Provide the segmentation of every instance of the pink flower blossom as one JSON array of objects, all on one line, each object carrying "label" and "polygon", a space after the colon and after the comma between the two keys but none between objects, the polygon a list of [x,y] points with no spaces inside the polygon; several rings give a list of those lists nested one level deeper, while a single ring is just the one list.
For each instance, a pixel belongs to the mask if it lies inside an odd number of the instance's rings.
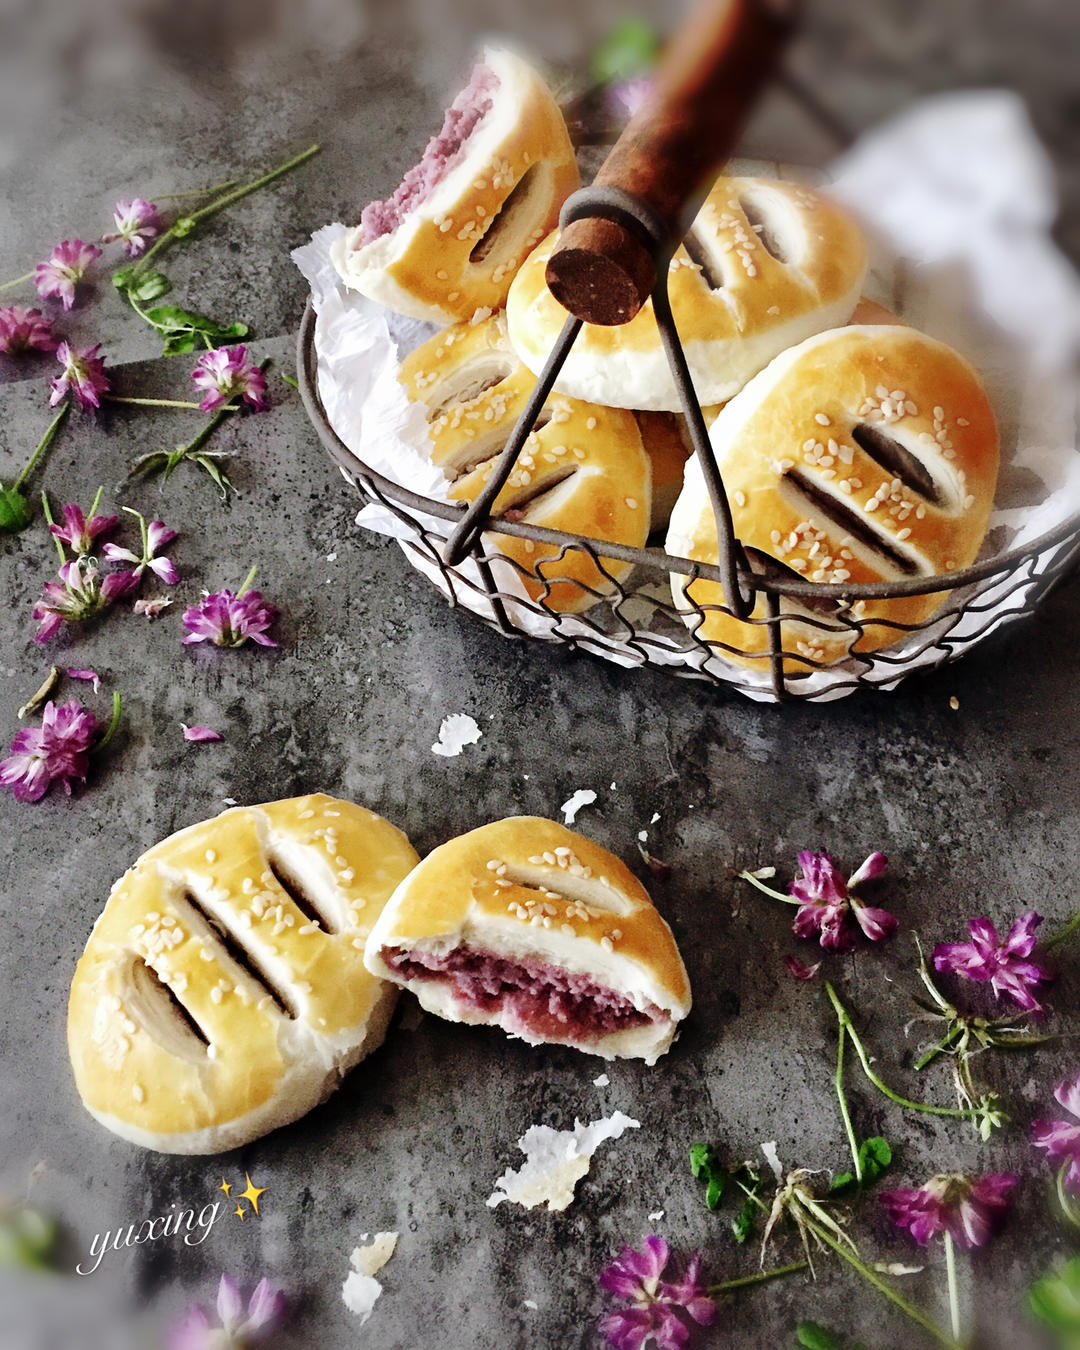
[{"label": "pink flower blossom", "polygon": [[173,603],[170,598],[161,596],[142,599],[136,599],[133,606],[134,613],[142,615],[151,620],[160,616],[161,613]]},{"label": "pink flower blossom", "polygon": [[220,1328],[211,1328],[208,1317],[201,1307],[195,1307],[169,1332],[169,1350],[241,1350],[268,1339],[287,1313],[287,1299],[283,1291],[264,1277],[256,1286],[248,1302],[245,1318],[242,1298],[236,1282],[226,1275],[221,1276],[215,1306],[221,1323]]},{"label": "pink flower blossom", "polygon": [[879,851],[874,851],[846,881],[828,854],[804,850],[797,855],[801,874],[790,884],[789,891],[801,904],[792,926],[796,935],[805,938],[818,936],[823,949],[844,952],[854,949],[857,930],[852,918],[868,939],[875,941],[887,939],[895,933],[898,923],[894,915],[883,909],[866,906],[853,893],[861,883],[879,877],[887,868],[887,858]]},{"label": "pink flower blossom", "polygon": [[180,724],[184,740],[191,742],[221,742],[224,738],[220,733],[207,726],[194,725],[190,726],[182,722]]},{"label": "pink flower blossom", "polygon": [[33,608],[33,617],[40,625],[34,640],[41,644],[53,637],[65,623],[84,621],[99,613],[131,590],[137,583],[128,572],[104,574],[99,572],[96,560],[91,557],[81,557],[61,565],[57,579],[45,584],[42,595]]},{"label": "pink flower blossom", "polygon": [[239,395],[255,411],[265,410],[269,405],[265,375],[256,364],[248,363],[246,346],[239,345],[231,347],[225,347],[206,352],[196,362],[191,378],[197,387],[206,391],[199,405],[202,411],[213,411]]},{"label": "pink flower blossom", "polygon": [[180,577],[172,560],[163,556],[157,556],[160,550],[168,546],[177,536],[177,532],[168,528],[160,521],[151,521],[148,525],[140,515],[140,524],[145,529],[141,555],[112,543],[104,544],[104,556],[111,561],[125,561],[135,564],[129,575],[140,581],[144,572],[147,568],[166,584],[176,585]]},{"label": "pink flower blossom", "polygon": [[75,285],[82,279],[87,268],[94,260],[101,256],[102,250],[95,245],[86,243],[79,239],[63,241],[53,249],[48,259],[36,265],[35,282],[39,296],[44,299],[54,297],[62,300],[65,311],[73,308],[75,297]]},{"label": "pink flower blossom", "polygon": [[52,392],[49,405],[55,406],[71,392],[81,406],[98,408],[100,404],[99,395],[110,390],[110,382],[104,371],[104,359],[97,356],[100,344],[76,352],[67,342],[60,342],[57,352],[57,358],[63,367],[62,374],[51,381]]},{"label": "pink flower blossom", "polygon": [[97,736],[98,722],[94,715],[74,700],[59,706],[50,700],[44,707],[41,726],[20,728],[12,742],[10,755],[0,762],[0,782],[11,787],[17,800],[34,803],[43,797],[53,782],[60,781],[69,795],[72,782],[85,782],[89,766],[89,751]]},{"label": "pink flower blossom", "polygon": [[1038,962],[1029,960],[1036,941],[1034,931],[1042,918],[1034,911],[1029,911],[1016,920],[1006,938],[1000,939],[995,927],[986,916],[969,920],[970,942],[937,944],[933,953],[933,963],[936,971],[953,973],[976,982],[989,982],[998,998],[1007,995],[1027,1011],[1039,1014],[1043,1009],[1033,994],[1038,985],[1053,978],[1052,973]]},{"label": "pink flower blossom", "polygon": [[67,504],[62,509],[64,525],[50,524],[49,531],[76,555],[80,556],[90,553],[97,538],[110,533],[116,529],[119,519],[117,515],[94,515],[88,522],[81,508],[76,504]]},{"label": "pink flower blossom", "polygon": [[602,1318],[601,1329],[617,1350],[640,1350],[651,1337],[662,1350],[680,1350],[688,1342],[689,1329],[675,1310],[680,1309],[699,1325],[709,1325],[715,1316],[716,1305],[700,1282],[700,1256],[693,1255],[683,1279],[675,1284],[660,1279],[669,1261],[669,1246],[662,1237],[651,1235],[646,1238],[641,1252],[624,1245],[615,1261],[599,1275],[600,1287],[620,1298],[630,1300],[630,1306],[613,1311]]},{"label": "pink flower blossom", "polygon": [[53,333],[53,323],[37,309],[29,309],[19,306],[0,308],[0,354],[15,355],[33,349],[44,352],[52,352],[57,349],[58,340]]},{"label": "pink flower blossom", "polygon": [[968,1248],[979,1247],[987,1243],[997,1222],[1003,1215],[1020,1178],[1011,1174],[988,1174],[975,1180],[961,1174],[936,1175],[921,1187],[913,1189],[904,1188],[882,1193],[879,1197],[893,1223],[908,1230],[918,1243],[925,1246],[936,1234],[947,1232],[958,1245]]},{"label": "pink flower blossom", "polygon": [[220,646],[240,647],[249,639],[263,646],[278,646],[277,642],[267,636],[267,630],[277,619],[279,612],[276,607],[264,601],[261,592],[254,590],[243,590],[235,594],[226,589],[207,595],[201,600],[185,609],[181,621],[188,632],[182,640],[185,645],[208,641]]},{"label": "pink flower blossom", "polygon": [[103,236],[103,242],[110,243],[122,239],[124,251],[132,258],[138,258],[146,249],[147,241],[155,237],[161,232],[164,222],[156,205],[138,197],[128,202],[118,202],[114,211],[116,231]]},{"label": "pink flower blossom", "polygon": [[637,75],[616,82],[607,86],[604,92],[604,101],[612,116],[624,118],[633,117],[644,105],[653,91],[656,79],[648,75]]},{"label": "pink flower blossom", "polygon": [[[1035,1146],[1045,1151],[1049,1160],[1056,1163],[1068,1164],[1064,1184],[1074,1194],[1080,1195],[1080,1124],[1060,1119],[1035,1121],[1032,1126],[1032,1139]],[[1080,1075],[1073,1081],[1065,1080],[1055,1088],[1054,1095],[1058,1102],[1074,1117],[1080,1120]]]}]

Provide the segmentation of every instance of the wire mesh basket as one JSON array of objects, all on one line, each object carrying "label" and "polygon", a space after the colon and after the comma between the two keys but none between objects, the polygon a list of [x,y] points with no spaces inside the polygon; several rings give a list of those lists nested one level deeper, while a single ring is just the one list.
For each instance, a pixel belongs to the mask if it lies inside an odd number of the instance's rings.
[{"label": "wire mesh basket", "polygon": [[[507,636],[555,641],[627,666],[642,666],[725,685],[757,699],[827,701],[859,689],[893,689],[909,674],[949,662],[1004,625],[1031,614],[1046,593],[1080,559],[1080,512],[1031,542],[952,573],[869,585],[816,584],[764,572],[737,561],[738,582],[746,597],[762,597],[764,613],[740,621],[766,634],[741,646],[706,640],[700,632],[712,612],[736,615],[726,604],[698,604],[690,588],[676,607],[669,588],[672,575],[724,584],[720,567],[667,554],[661,547],[636,548],[501,518],[486,518],[468,556],[453,566],[446,562],[448,543],[466,508],[412,492],[364,465],[332,428],[319,394],[314,308],[308,303],[298,336],[298,375],[305,408],[326,450],[366,503],[376,503],[400,523],[399,541],[412,563],[429,576],[455,606],[466,608]],[[942,595],[939,609],[914,625],[860,617],[860,601]],[[840,662],[823,661],[817,653],[813,633],[834,634],[839,627],[850,631],[853,650]],[[499,535],[530,541],[543,555],[542,565],[529,569],[499,549]],[[858,652],[864,634],[877,650]]]}]

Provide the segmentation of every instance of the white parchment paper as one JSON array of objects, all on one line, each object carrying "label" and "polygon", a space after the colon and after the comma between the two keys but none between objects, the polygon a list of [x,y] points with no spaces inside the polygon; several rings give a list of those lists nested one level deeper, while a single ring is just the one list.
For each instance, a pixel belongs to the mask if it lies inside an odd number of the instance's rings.
[{"label": "white parchment paper", "polygon": [[[871,239],[871,273],[865,291],[918,328],[954,346],[977,367],[993,402],[1001,431],[1003,462],[983,558],[1032,542],[1080,512],[1080,452],[1077,434],[1080,280],[1049,235],[1057,207],[1052,171],[1017,96],[999,90],[943,96],[925,101],[862,138],[827,174],[828,190],[858,215]],[[319,391],[333,429],[363,466],[437,501],[447,499],[447,480],[430,462],[425,413],[409,401],[397,377],[400,359],[435,331],[432,326],[398,316],[341,285],[329,253],[346,226],[326,225],[291,255],[310,284],[315,309]],[[587,624],[570,615],[540,616],[508,599],[507,617],[526,633],[551,640],[566,638],[623,665],[653,662],[714,673],[756,699],[773,700],[768,674],[707,655],[654,602],[672,603],[668,588],[652,573],[625,583],[636,590],[617,605],[595,607]],[[850,692],[854,675],[889,688],[913,669],[933,667],[1018,614],[1052,557],[1048,550],[1023,567],[1023,586],[1012,573],[978,584],[978,610],[957,615],[973,589],[950,596],[935,623],[881,653],[799,677],[798,689],[827,700]],[[408,558],[459,603],[489,618],[492,611],[474,564],[468,559],[453,582],[399,516],[374,503],[361,509],[356,523],[399,540]],[[738,164],[732,172],[799,178],[806,175],[781,165]],[[504,595],[524,597],[512,568],[494,564],[495,580]],[[445,523],[428,516],[423,524],[444,533]],[[604,633],[594,626],[602,608]]]}]

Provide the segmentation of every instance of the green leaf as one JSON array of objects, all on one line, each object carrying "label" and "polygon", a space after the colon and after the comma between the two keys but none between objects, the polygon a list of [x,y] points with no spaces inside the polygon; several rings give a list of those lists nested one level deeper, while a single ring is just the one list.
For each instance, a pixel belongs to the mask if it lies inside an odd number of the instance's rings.
[{"label": "green leaf", "polygon": [[133,279],[126,288],[139,302],[148,302],[156,299],[168,293],[172,288],[172,284],[166,276],[159,272],[151,272]]},{"label": "green leaf", "polygon": [[723,1196],[727,1181],[727,1173],[716,1161],[709,1146],[705,1144],[694,1144],[690,1150],[690,1163],[693,1176],[706,1182],[706,1205],[711,1210],[717,1209]]},{"label": "green leaf", "polygon": [[605,84],[639,75],[650,69],[654,62],[659,46],[659,38],[655,29],[643,19],[629,18],[616,25],[594,52],[590,65],[592,79],[599,84]]},{"label": "green leaf", "polygon": [[163,346],[163,356],[169,356],[179,354],[188,354],[197,350],[203,345],[196,334],[192,332],[180,333],[166,337]]},{"label": "green leaf", "polygon": [[49,1257],[56,1238],[57,1226],[54,1220],[27,1206],[23,1206],[0,1217],[0,1266],[15,1265],[40,1269],[48,1269],[50,1265]]},{"label": "green leaf", "polygon": [[849,1171],[845,1171],[834,1176],[829,1188],[830,1193],[835,1193],[846,1189],[855,1183],[855,1176],[853,1172]]},{"label": "green leaf", "polygon": [[699,1143],[691,1146],[689,1151],[691,1171],[693,1176],[697,1178],[709,1160],[711,1150],[707,1144]]},{"label": "green leaf", "polygon": [[0,485],[0,533],[16,533],[26,528],[31,521],[32,515],[26,499],[22,493],[12,488],[6,488]]},{"label": "green leaf", "polygon": [[879,1135],[865,1140],[859,1146],[858,1155],[863,1177],[864,1184],[870,1184],[886,1171],[892,1162],[892,1150],[887,1140]]},{"label": "green leaf", "polygon": [[1080,1256],[1072,1259],[1059,1273],[1045,1276],[1033,1284],[1029,1292],[1029,1305],[1032,1312],[1037,1318],[1056,1330],[1072,1338],[1080,1337]]},{"label": "green leaf", "polygon": [[726,1179],[723,1173],[709,1176],[706,1189],[706,1205],[711,1210],[717,1210],[724,1192]]},{"label": "green leaf", "polygon": [[174,238],[183,238],[188,236],[196,226],[196,222],[194,218],[188,216],[178,218],[172,226],[171,231]]},{"label": "green leaf", "polygon": [[127,290],[130,286],[135,269],[133,265],[129,265],[117,269],[112,275],[112,282],[115,288],[119,290]]},{"label": "green leaf", "polygon": [[832,1332],[818,1324],[809,1321],[798,1324],[795,1334],[797,1343],[808,1350],[843,1350],[842,1343]]}]

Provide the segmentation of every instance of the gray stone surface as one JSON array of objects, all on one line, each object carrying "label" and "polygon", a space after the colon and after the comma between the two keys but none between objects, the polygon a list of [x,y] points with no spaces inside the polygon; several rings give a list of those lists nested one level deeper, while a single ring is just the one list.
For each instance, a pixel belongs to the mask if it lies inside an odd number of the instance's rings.
[{"label": "gray stone surface", "polygon": [[[31,1198],[63,1221],[65,1267],[84,1258],[93,1235],[212,1198],[222,1176],[268,1187],[260,1220],[221,1215],[201,1246],[164,1242],[107,1257],[94,1277],[4,1280],[0,1344],[18,1350],[147,1344],[191,1300],[209,1301],[218,1272],[276,1276],[296,1297],[282,1346],[598,1346],[595,1275],[619,1245],[659,1229],[682,1251],[700,1247],[718,1277],[750,1272],[756,1260],[705,1207],[685,1165],[688,1144],[709,1139],[733,1162],[773,1138],[785,1163],[828,1169],[845,1165],[844,1139],[831,1088],[836,1032],[820,983],[793,982],[780,959],[797,948],[786,913],[731,878],[737,868],[776,862],[787,877],[799,847],[827,847],[852,867],[877,844],[892,858],[880,893],[905,930],[889,948],[827,961],[890,1083],[908,1095],[951,1101],[945,1066],[915,1074],[913,928],[929,943],[960,936],[965,917],[1040,909],[1051,928],[1077,907],[1080,631],[1076,580],[1057,591],[1034,620],[897,694],[819,707],[760,707],[707,687],[502,638],[447,606],[392,545],[355,531],[353,495],[327,461],[292,391],[273,373],[274,410],[222,430],[240,495],[228,510],[194,470],[126,488],[119,499],[179,528],[177,606],[154,624],[120,613],[45,652],[31,642],[30,605],[55,562],[40,525],[4,545],[0,709],[5,738],[49,660],[95,668],[126,696],[123,728],[86,790],[32,807],[1,799],[3,940],[0,944],[0,1185],[14,1196],[43,1159]],[[576,787],[598,790],[579,827],[630,861],[639,829],[674,870],[652,892],[683,946],[696,1007],[673,1053],[650,1071],[399,1013],[385,1047],[303,1122],[217,1160],[145,1154],[102,1131],[79,1106],[64,1051],[65,1000],[72,969],[113,879],[154,840],[223,806],[322,789],[369,804],[408,832],[421,854],[455,833],[508,813],[552,814]],[[451,4],[353,7],[326,0],[310,7],[143,6],[137,18],[91,7],[7,6],[0,258],[5,276],[22,271],[56,235],[95,232],[112,200],[256,171],[318,137],[327,148],[309,169],[231,213],[167,268],[190,305],[248,319],[276,370],[288,370],[304,289],[286,254],[313,227],[388,187],[429,130],[480,23],[517,31],[558,61],[571,58],[577,34],[567,18],[546,28],[535,5],[472,11]],[[1028,94],[1063,178],[1065,240],[1076,243],[1075,92],[1069,87],[1077,21],[1066,5],[1032,5],[1022,26],[1006,4],[852,6],[821,0],[792,56],[798,71],[857,126],[929,89],[1004,80]],[[916,1184],[936,1169],[1019,1170],[1026,1181],[1003,1237],[961,1268],[965,1306],[991,1350],[1040,1344],[1022,1309],[1026,1284],[1076,1242],[1053,1218],[1045,1171],[1026,1141],[1029,1120],[1048,1111],[1052,1084],[1078,1067],[1073,1039],[1027,1055],[983,1057],[978,1071],[1011,1102],[1014,1125],[986,1146],[963,1124],[912,1116],[889,1105],[848,1068],[856,1128],[894,1141],[894,1184]],[[799,1277],[726,1302],[705,1346],[786,1347],[799,1318],[812,1317],[880,1350],[924,1344],[901,1317],[824,1256],[814,1285]],[[534,1121],[564,1127],[620,1108],[642,1125],[600,1152],[565,1214],[485,1207],[495,1177],[521,1161],[514,1141]],[[116,410],[74,420],[47,464],[52,499],[86,501],[100,481],[111,492],[136,454],[180,440],[195,414]],[[204,587],[237,584],[252,563],[283,614],[280,651],[181,649],[178,610]],[[73,332],[105,341],[122,392],[183,397],[189,362],[156,360],[152,337],[107,294],[77,312]],[[374,1317],[361,1331],[338,1296],[352,1245],[380,1228],[402,1232]],[[48,423],[43,363],[0,392],[0,474],[7,478]],[[746,153],[824,160],[830,148],[777,93],[747,135]],[[870,1257],[897,1260],[914,1254],[868,1201],[852,1226]],[[471,712],[485,735],[455,760],[429,752],[446,713]],[[1080,970],[1075,949],[1062,949],[1051,1028],[1071,1030]],[[944,1321],[940,1252],[903,1288]],[[223,745],[186,746],[179,721],[220,726]],[[599,33],[616,6],[595,5],[580,23]],[[798,1241],[788,1233],[774,1252],[794,1260]]]}]

